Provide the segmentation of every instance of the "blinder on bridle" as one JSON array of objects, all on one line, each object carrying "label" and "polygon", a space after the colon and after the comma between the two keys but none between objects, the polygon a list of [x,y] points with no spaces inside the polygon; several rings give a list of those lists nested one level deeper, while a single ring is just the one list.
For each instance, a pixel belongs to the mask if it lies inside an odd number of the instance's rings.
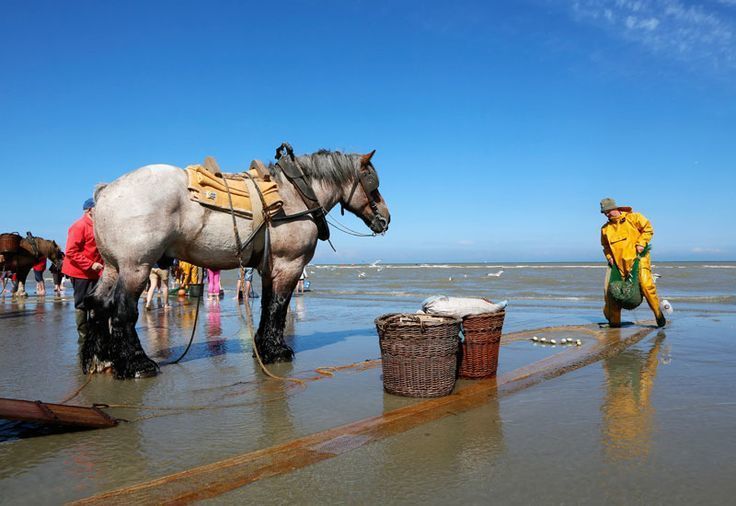
[{"label": "blinder on bridle", "polygon": [[[361,165],[358,171],[358,175],[345,202],[350,202],[357,187],[359,183],[368,199],[370,208],[374,212],[373,225],[377,225],[384,233],[388,227],[388,222],[386,218],[381,215],[374,197],[374,193],[379,189],[379,180],[378,175],[370,160],[372,153],[361,160]],[[345,207],[341,201],[341,215],[344,215]]]}]

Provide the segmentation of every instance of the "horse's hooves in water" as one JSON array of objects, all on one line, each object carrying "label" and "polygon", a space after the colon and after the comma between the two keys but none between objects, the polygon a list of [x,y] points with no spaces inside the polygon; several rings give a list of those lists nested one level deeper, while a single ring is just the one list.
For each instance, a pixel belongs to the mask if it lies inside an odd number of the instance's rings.
[{"label": "horse's hooves in water", "polygon": [[[262,362],[265,364],[279,362],[289,362],[293,361],[294,353],[290,347],[286,345],[279,346],[275,345],[259,345],[258,348]],[[253,355],[255,358],[255,350]]]},{"label": "horse's hooves in water", "polygon": [[115,366],[115,374],[118,379],[133,379],[153,377],[157,375],[159,371],[159,367],[156,362],[147,357],[144,353],[136,353],[129,362]]},{"label": "horse's hooves in water", "polygon": [[273,362],[289,362],[293,361],[294,353],[291,348],[285,347],[279,351],[275,356],[274,354]]}]

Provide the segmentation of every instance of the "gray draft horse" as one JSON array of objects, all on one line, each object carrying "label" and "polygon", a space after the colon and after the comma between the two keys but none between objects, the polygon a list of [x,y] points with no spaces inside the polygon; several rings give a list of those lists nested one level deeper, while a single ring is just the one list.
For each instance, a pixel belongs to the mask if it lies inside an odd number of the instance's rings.
[{"label": "gray draft horse", "polygon": [[[87,300],[91,319],[90,332],[80,351],[84,373],[111,365],[117,378],[130,378],[156,375],[159,367],[145,354],[135,329],[138,316],[137,304],[153,264],[163,257],[178,258],[197,265],[217,269],[234,269],[241,265],[259,267],[263,285],[261,318],[254,342],[264,363],[293,360],[293,351],[283,340],[286,314],[292,293],[303,269],[313,257],[318,239],[317,219],[310,212],[298,190],[277,164],[268,167],[277,184],[284,203],[282,214],[287,218],[268,223],[270,241],[250,244],[238,255],[232,214],[215,211],[189,200],[186,171],[170,165],[148,165],[126,174],[107,185],[100,185],[95,192],[96,207],[94,217],[96,242],[106,264],[96,291]],[[323,211],[328,213],[337,203],[363,220],[375,234],[387,231],[390,216],[387,205],[378,191],[378,180],[371,159],[375,151],[367,155],[351,154],[322,150],[315,153],[292,158],[309,177],[311,187]],[[252,221],[239,217],[236,221],[240,239],[251,235]]]}]

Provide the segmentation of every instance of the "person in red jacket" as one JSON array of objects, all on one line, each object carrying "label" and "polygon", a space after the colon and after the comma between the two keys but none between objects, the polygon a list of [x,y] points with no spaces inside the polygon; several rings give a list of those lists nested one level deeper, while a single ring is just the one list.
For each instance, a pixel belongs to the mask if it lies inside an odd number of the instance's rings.
[{"label": "person in red jacket", "polygon": [[38,296],[45,296],[46,292],[43,274],[46,269],[47,259],[45,256],[41,256],[36,264],[32,266],[36,283],[36,292]]},{"label": "person in red jacket", "polygon": [[70,278],[73,287],[77,329],[80,343],[83,343],[89,333],[88,314],[89,308],[85,307],[85,298],[93,292],[101,275],[103,268],[103,260],[97,248],[94,235],[93,221],[95,204],[93,198],[88,198],[83,205],[83,216],[69,227],[66,245],[66,249],[62,272]]}]

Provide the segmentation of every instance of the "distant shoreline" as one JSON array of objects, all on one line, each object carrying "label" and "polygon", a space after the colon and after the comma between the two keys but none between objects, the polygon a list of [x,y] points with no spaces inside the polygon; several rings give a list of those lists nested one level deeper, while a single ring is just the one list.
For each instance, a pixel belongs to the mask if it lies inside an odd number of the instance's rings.
[{"label": "distant shoreline", "polygon": [[[585,266],[596,267],[606,267],[605,261],[600,260],[581,261],[504,261],[484,262],[478,261],[456,262],[381,262],[377,264],[373,262],[355,263],[351,262],[337,263],[313,263],[307,264],[312,267],[373,267],[377,268],[398,267],[438,267],[449,266],[454,267],[461,266],[466,267],[471,266],[487,268],[510,268],[528,266],[562,266],[581,267]],[[704,260],[664,260],[658,261],[654,258],[653,263],[657,265],[680,265],[684,264],[708,266],[736,266],[736,260],[720,260],[716,261]]]}]

